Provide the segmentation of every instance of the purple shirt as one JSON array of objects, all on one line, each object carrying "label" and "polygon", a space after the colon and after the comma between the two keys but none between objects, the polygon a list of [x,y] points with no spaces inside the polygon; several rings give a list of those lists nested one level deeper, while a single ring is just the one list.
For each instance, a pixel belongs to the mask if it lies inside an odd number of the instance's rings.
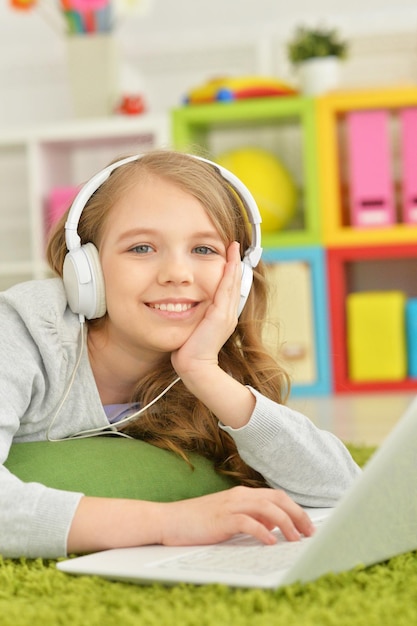
[{"label": "purple shirt", "polygon": [[139,409],[139,405],[136,403],[123,403],[121,404],[111,404],[103,406],[104,410],[109,421],[112,424],[117,422],[133,413]]}]

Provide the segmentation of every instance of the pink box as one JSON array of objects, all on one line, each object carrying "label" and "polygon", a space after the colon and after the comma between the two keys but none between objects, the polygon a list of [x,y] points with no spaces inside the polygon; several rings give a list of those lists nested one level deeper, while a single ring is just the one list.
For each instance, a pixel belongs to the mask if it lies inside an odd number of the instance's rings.
[{"label": "pink box", "polygon": [[417,223],[417,107],[409,107],[401,110],[399,115],[401,132],[401,149],[402,171],[402,214],[404,223]]},{"label": "pink box", "polygon": [[72,203],[80,188],[73,186],[67,186],[65,187],[55,187],[50,190],[47,203],[46,225],[48,230],[62,216]]},{"label": "pink box", "polygon": [[391,166],[389,132],[389,112],[384,110],[367,110],[348,113],[346,117],[347,127],[348,157],[351,194],[350,200],[351,208],[351,223],[357,227],[376,227],[392,225],[395,221],[395,205]]}]

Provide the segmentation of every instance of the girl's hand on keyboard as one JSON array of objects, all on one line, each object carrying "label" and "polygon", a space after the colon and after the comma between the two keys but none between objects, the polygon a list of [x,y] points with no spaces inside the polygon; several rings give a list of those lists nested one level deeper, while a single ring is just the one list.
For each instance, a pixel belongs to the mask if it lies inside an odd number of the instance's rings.
[{"label": "girl's hand on keyboard", "polygon": [[298,541],[301,535],[309,536],[313,534],[314,527],[309,517],[301,507],[282,491],[278,490],[238,486],[225,491],[179,502],[160,504],[161,512],[159,519],[161,526],[161,534],[159,542],[166,545],[198,545],[222,542],[240,533],[249,534],[265,544],[273,544],[277,541],[271,531],[277,526],[288,541]]}]

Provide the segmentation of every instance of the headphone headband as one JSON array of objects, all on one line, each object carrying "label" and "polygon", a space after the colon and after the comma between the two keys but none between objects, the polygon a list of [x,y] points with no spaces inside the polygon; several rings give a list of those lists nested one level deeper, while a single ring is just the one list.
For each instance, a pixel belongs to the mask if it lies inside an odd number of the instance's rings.
[{"label": "headphone headband", "polygon": [[[72,311],[90,319],[103,316],[106,311],[104,279],[102,273],[97,248],[91,243],[81,245],[81,241],[78,231],[79,222],[83,211],[88,201],[94,193],[109,177],[114,170],[124,165],[142,158],[144,154],[137,154],[117,161],[95,174],[80,190],[71,205],[65,225],[65,240],[68,251],[64,261],[63,278],[69,305]],[[243,204],[251,225],[252,237],[251,245],[244,253],[242,264],[241,299],[238,314],[243,308],[249,294],[253,278],[253,268],[257,266],[262,255],[261,238],[261,216],[255,200],[250,191],[237,176],[222,166],[205,158],[193,155],[187,155],[192,158],[205,162],[217,169],[223,178],[235,189]]]},{"label": "headphone headband", "polygon": [[83,186],[76,196],[72,203],[65,225],[65,238],[68,251],[70,251],[80,247],[81,241],[77,231],[79,222],[84,208],[88,201],[95,192],[109,177],[114,170],[130,162],[140,159],[142,155],[134,155],[115,162],[97,173]]}]

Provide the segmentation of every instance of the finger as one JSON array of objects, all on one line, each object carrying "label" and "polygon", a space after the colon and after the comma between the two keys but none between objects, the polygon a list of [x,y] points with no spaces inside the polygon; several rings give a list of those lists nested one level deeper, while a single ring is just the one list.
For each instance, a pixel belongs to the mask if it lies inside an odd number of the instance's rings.
[{"label": "finger", "polygon": [[286,513],[291,520],[295,528],[301,533],[306,536],[311,536],[314,532],[314,525],[305,510],[304,510],[283,492],[280,493],[279,505],[284,512]]},{"label": "finger", "polygon": [[296,525],[290,516],[286,512],[271,501],[266,500],[261,503],[261,509],[253,512],[247,512],[248,515],[252,517],[264,527],[269,532],[275,528],[279,529],[284,537],[289,541],[298,541],[301,537],[301,532],[297,529]]},{"label": "finger", "polygon": [[228,262],[232,262],[236,265],[239,266],[241,261],[240,256],[240,246],[239,242],[235,241],[233,241],[228,247],[226,253],[226,259]]},{"label": "finger", "polygon": [[224,280],[220,283],[220,287],[223,288],[226,293],[221,294],[222,299],[227,295],[227,301],[230,305],[230,311],[234,316],[236,313],[240,295],[241,271],[240,246],[238,242],[233,242],[228,246],[226,257],[227,261],[224,274]]},{"label": "finger", "polygon": [[226,252],[226,262],[222,279],[220,281],[215,294],[213,302],[215,306],[211,311],[221,315],[224,320],[237,319],[237,315],[240,293],[240,288],[241,274],[239,244],[233,241],[229,246]]},{"label": "finger", "polygon": [[257,539],[262,543],[268,545],[274,545],[277,541],[275,536],[267,526],[260,521],[249,515],[243,514],[236,514],[233,519],[234,527],[229,536],[233,536],[239,533],[243,533],[251,536]]},{"label": "finger", "polygon": [[285,491],[278,489],[262,488],[257,490],[260,496],[274,503],[278,507],[286,512],[291,518],[299,529],[303,531],[306,530],[308,533],[308,529],[312,527],[312,522],[305,510],[292,499],[288,495]]},{"label": "finger", "polygon": [[290,499],[287,500],[289,501],[282,505],[283,510],[287,513],[297,531],[303,535],[308,537],[314,534],[315,528],[313,523],[307,513],[298,505]]},{"label": "finger", "polygon": [[249,489],[239,493],[239,497],[242,508],[245,513],[255,518],[267,528],[278,527],[288,540],[295,540],[299,539],[300,535],[310,536],[314,531],[314,527],[307,513],[297,504],[282,490],[262,489],[258,489],[253,491]]}]

